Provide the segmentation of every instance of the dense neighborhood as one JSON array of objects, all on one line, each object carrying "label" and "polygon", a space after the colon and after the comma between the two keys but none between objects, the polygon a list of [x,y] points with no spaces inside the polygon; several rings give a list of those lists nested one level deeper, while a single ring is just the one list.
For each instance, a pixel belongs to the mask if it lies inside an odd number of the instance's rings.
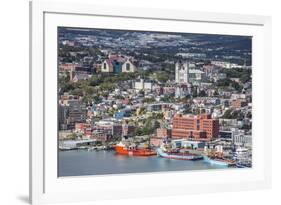
[{"label": "dense neighborhood", "polygon": [[111,150],[121,141],[131,145],[159,148],[165,144],[175,148],[185,148],[198,153],[213,154],[235,162],[236,166],[251,167],[252,151],[252,94],[251,37],[246,37],[148,32],[132,32],[108,30],[88,29],[59,28],[58,37],[58,78],[59,82],[58,95],[58,115],[59,145],[60,151],[79,148]]}]

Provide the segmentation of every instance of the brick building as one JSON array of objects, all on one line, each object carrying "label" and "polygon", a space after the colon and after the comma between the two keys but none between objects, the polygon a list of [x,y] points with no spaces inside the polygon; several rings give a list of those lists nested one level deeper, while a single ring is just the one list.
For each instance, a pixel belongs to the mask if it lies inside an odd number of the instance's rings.
[{"label": "brick building", "polygon": [[157,128],[157,137],[160,138],[167,138],[171,137],[171,130],[170,129],[162,128]]},{"label": "brick building", "polygon": [[162,128],[158,128],[156,131],[157,135],[155,137],[151,137],[150,140],[151,145],[155,146],[159,146],[164,142],[162,141],[166,138],[170,138],[171,136],[171,129]]},{"label": "brick building", "polygon": [[248,105],[247,101],[243,99],[236,99],[231,102],[231,106],[235,108],[239,108],[244,107]]},{"label": "brick building", "polygon": [[91,124],[87,123],[75,123],[75,130],[78,131],[82,132],[83,134],[87,136],[91,136],[92,134],[92,130],[93,132]]},{"label": "brick building", "polygon": [[212,119],[210,115],[206,114],[196,116],[192,115],[176,115],[173,120],[172,138],[184,138],[198,140],[208,141],[214,138],[217,138],[219,133],[219,121],[216,119]]}]

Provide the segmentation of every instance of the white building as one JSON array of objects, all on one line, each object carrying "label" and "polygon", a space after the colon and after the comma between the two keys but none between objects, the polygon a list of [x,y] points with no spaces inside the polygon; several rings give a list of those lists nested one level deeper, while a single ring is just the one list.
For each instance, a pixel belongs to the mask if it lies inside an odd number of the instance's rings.
[{"label": "white building", "polygon": [[252,141],[252,136],[250,135],[239,134],[235,134],[234,132],[233,139],[234,144],[239,145],[251,145]]},{"label": "white building", "polygon": [[235,68],[243,68],[244,66],[233,63],[222,61],[212,61],[211,63],[216,66],[228,69]]},{"label": "white building", "polygon": [[189,80],[190,82],[194,82],[198,81],[196,82],[201,82],[204,78],[205,73],[202,71],[198,69],[189,69],[189,75],[188,73]]},{"label": "white building", "polygon": [[136,66],[128,59],[123,63],[122,68],[122,72],[135,72],[136,70]]},{"label": "white building", "polygon": [[234,157],[238,163],[245,164],[250,164],[252,160],[251,159],[251,150],[250,150],[246,148],[239,147],[236,151],[234,155],[236,156]]},{"label": "white building", "polygon": [[177,62],[175,65],[175,81],[176,83],[187,84],[189,83],[189,66],[187,62],[181,63],[182,62]]},{"label": "white building", "polygon": [[246,94],[237,93],[239,94],[234,93],[232,94],[231,95],[231,99],[235,100],[240,99],[246,99]]},{"label": "white building", "polygon": [[226,73],[218,73],[214,74],[213,78],[216,83],[219,79],[220,80],[226,79],[227,76]]},{"label": "white building", "polygon": [[101,72],[107,72],[105,73],[113,72],[113,66],[110,60],[108,59],[107,59],[103,61],[102,65]]},{"label": "white building", "polygon": [[181,87],[176,87],[175,93],[175,97],[177,98],[181,98],[186,97],[189,93],[190,95],[190,91],[188,87],[186,86],[179,86]]},{"label": "white building", "polygon": [[153,82],[149,80],[139,79],[138,78],[135,82],[135,86],[134,87],[136,91],[144,90],[145,91],[151,91],[153,86]]}]

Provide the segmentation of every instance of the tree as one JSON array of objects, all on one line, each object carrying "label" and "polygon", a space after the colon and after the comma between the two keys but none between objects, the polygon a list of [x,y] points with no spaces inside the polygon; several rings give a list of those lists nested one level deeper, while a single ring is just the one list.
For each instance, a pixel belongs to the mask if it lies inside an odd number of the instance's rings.
[{"label": "tree", "polygon": [[145,103],[150,103],[155,102],[155,98],[151,97],[153,98],[144,98],[143,101]]},{"label": "tree", "polygon": [[200,90],[199,94],[197,95],[200,97],[206,97],[207,95],[205,91],[204,90]]},{"label": "tree", "polygon": [[140,90],[139,93],[139,95],[143,97],[145,94],[144,90]]},{"label": "tree", "polygon": [[222,87],[226,87],[230,85],[231,80],[227,78],[225,79],[220,79],[216,82],[216,86]]},{"label": "tree", "polygon": [[227,119],[232,119],[232,115],[231,114],[233,110],[231,109],[227,109],[229,110],[226,110],[222,117],[222,118]]},{"label": "tree", "polygon": [[247,73],[248,74],[244,74],[240,77],[240,81],[243,83],[249,82],[251,79],[251,74]]},{"label": "tree", "polygon": [[152,118],[155,119],[163,119],[163,113],[152,113]]},{"label": "tree", "polygon": [[213,94],[213,96],[218,97],[219,95],[218,91],[216,89]]},{"label": "tree", "polygon": [[109,82],[105,82],[100,85],[101,90],[111,91],[115,88],[115,84]]},{"label": "tree", "polygon": [[156,74],[156,78],[159,82],[164,83],[168,81],[169,79],[169,74],[167,72],[163,71],[159,71],[154,74]]},{"label": "tree", "polygon": [[87,103],[91,101],[91,98],[88,96],[84,96],[82,99],[82,100],[83,103]]},{"label": "tree", "polygon": [[242,83],[243,83],[247,82],[251,80],[251,72],[253,72],[249,69],[235,68],[231,69],[225,69],[224,68],[223,73],[226,73],[227,77],[230,78],[239,78]]},{"label": "tree", "polygon": [[86,87],[82,90],[84,90],[86,95],[93,95],[94,93],[94,88],[91,86],[84,86]]},{"label": "tree", "polygon": [[96,95],[95,97],[94,95],[92,99],[95,104],[98,104],[102,102],[102,98],[101,100],[100,96]]},{"label": "tree", "polygon": [[139,115],[141,115],[145,114],[146,110],[145,107],[141,107],[139,110]]},{"label": "tree", "polygon": [[231,81],[231,86],[236,90],[239,92],[241,92],[241,91],[243,87],[238,83],[234,81]]},{"label": "tree", "polygon": [[222,118],[229,119],[233,119],[242,120],[244,117],[243,113],[240,111],[231,109],[227,109],[229,110],[226,110],[222,117]]},{"label": "tree", "polygon": [[160,128],[160,124],[156,119],[154,122],[154,126],[153,127],[155,131],[157,128]]},{"label": "tree", "polygon": [[92,86],[97,86],[104,81],[100,80],[102,79],[100,78],[96,75],[93,75],[89,80],[89,85]]},{"label": "tree", "polygon": [[246,116],[248,118],[252,118],[252,112],[248,112]]},{"label": "tree", "polygon": [[67,135],[67,139],[71,140],[75,140],[77,136],[76,135],[75,133],[70,133],[72,134]]},{"label": "tree", "polygon": [[83,90],[79,88],[75,88],[75,89],[70,91],[70,94],[78,96],[83,96]]}]

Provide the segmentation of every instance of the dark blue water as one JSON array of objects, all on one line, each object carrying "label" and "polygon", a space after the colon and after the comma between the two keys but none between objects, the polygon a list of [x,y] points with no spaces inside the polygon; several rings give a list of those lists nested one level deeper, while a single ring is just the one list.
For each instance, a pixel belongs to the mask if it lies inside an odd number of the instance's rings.
[{"label": "dark blue water", "polygon": [[74,150],[72,151],[67,151],[59,152],[59,176],[71,176],[94,175],[112,174],[131,173],[158,172],[163,171],[176,171],[193,170],[216,169],[222,168],[221,166],[211,165],[203,160],[194,161],[169,159],[161,158],[156,156],[150,157],[141,157],[127,156],[115,154],[115,151],[92,151]]}]

